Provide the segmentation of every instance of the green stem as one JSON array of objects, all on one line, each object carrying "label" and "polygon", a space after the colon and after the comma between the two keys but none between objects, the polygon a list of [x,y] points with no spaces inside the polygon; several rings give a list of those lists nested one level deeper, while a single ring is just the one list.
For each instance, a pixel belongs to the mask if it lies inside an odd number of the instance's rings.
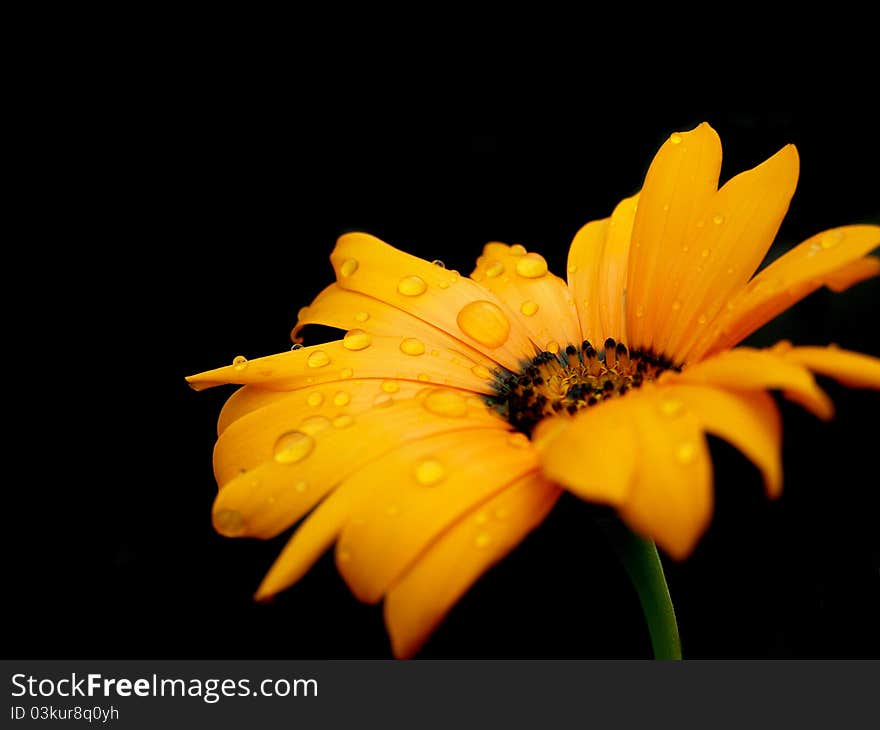
[{"label": "green stem", "polygon": [[637,536],[615,517],[603,515],[597,518],[597,522],[601,525],[625,568],[637,592],[648,627],[655,659],[682,659],[680,640],[674,610],[659,555],[654,543]]}]

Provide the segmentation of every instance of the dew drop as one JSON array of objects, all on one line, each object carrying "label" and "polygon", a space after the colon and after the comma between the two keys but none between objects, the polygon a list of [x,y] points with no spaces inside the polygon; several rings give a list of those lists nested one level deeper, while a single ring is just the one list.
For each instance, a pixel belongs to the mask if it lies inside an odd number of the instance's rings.
[{"label": "dew drop", "polygon": [[358,351],[367,348],[371,343],[371,338],[369,334],[360,329],[352,329],[346,333],[343,339],[343,346],[350,351]]},{"label": "dew drop", "polygon": [[405,354],[413,356],[418,356],[425,353],[425,345],[419,340],[415,338],[404,338],[400,344],[399,349]]},{"label": "dew drop", "polygon": [[442,269],[446,269],[445,264],[442,260],[433,260],[432,263],[435,266]]},{"label": "dew drop", "polygon": [[676,299],[671,305],[673,310],[676,311],[680,310],[682,305],[681,301]]},{"label": "dew drop", "polygon": [[304,346],[300,343],[294,343],[289,350],[294,351],[302,349],[303,349]]},{"label": "dew drop", "polygon": [[422,373],[418,374],[417,379],[422,382],[428,382],[431,380],[430,376],[425,373]]},{"label": "dew drop", "polygon": [[303,493],[307,491],[308,487],[308,482],[303,480],[299,480],[294,486],[295,491],[299,493]]},{"label": "dew drop", "polygon": [[475,538],[474,543],[476,547],[482,549],[488,546],[491,541],[489,534],[484,532],[480,532]]},{"label": "dew drop", "polygon": [[684,411],[684,403],[678,399],[672,398],[668,398],[661,401],[659,405],[659,409],[662,414],[669,417],[673,417],[678,415]]},{"label": "dew drop", "polygon": [[418,296],[424,293],[427,289],[427,285],[425,281],[419,277],[414,275],[403,277],[398,283],[397,289],[400,294],[412,297]]},{"label": "dew drop", "polygon": [[723,223],[724,221],[724,216],[721,214],[715,214],[712,219],[714,224],[719,225]]},{"label": "dew drop", "polygon": [[547,342],[544,349],[554,354],[558,354],[560,348],[559,343],[554,340],[550,340],[552,341]]},{"label": "dew drop", "polygon": [[488,516],[485,512],[481,512],[476,515],[475,519],[475,523],[479,525],[485,525],[489,520]]},{"label": "dew drop", "polygon": [[670,136],[670,142],[675,145],[679,145],[682,141],[682,137],[679,133],[675,133]]},{"label": "dew drop", "polygon": [[526,253],[516,262],[516,273],[525,278],[538,278],[543,276],[548,272],[548,267],[544,257],[536,253]]},{"label": "dew drop", "polygon": [[567,272],[571,274],[575,273],[577,270],[577,265],[573,264],[569,264],[567,268]]},{"label": "dew drop", "polygon": [[273,451],[273,457],[276,462],[282,464],[290,464],[299,462],[306,458],[312,451],[315,446],[315,442],[312,436],[301,431],[291,431],[281,435],[276,442]]},{"label": "dew drop", "polygon": [[486,270],[486,276],[490,278],[494,278],[500,275],[504,272],[505,268],[503,263],[496,261],[489,265]]},{"label": "dew drop", "polygon": [[380,393],[375,397],[373,402],[375,407],[387,407],[393,404],[393,399],[390,394],[384,393]]},{"label": "dew drop", "polygon": [[344,278],[352,275],[357,271],[359,264],[357,260],[353,258],[347,258],[343,263],[340,268],[340,272]]},{"label": "dew drop", "polygon": [[522,256],[526,254],[526,250],[524,246],[520,244],[513,244],[509,250],[509,254],[516,257]]},{"label": "dew drop", "polygon": [[698,324],[702,325],[706,323],[707,319],[707,317],[705,314],[701,314],[698,318],[697,320]]},{"label": "dew drop", "polygon": [[494,303],[484,300],[479,300],[468,303],[460,310],[457,316],[457,324],[463,332],[477,342],[490,348],[496,348],[502,346],[508,339],[510,332],[510,322],[502,310]]},{"label": "dew drop", "polygon": [[360,311],[355,314],[355,320],[360,323],[366,322],[370,317],[369,313],[365,311]]},{"label": "dew drop", "polygon": [[706,248],[701,251],[701,256],[704,258],[708,258],[711,253],[711,249],[707,248]]},{"label": "dew drop", "polygon": [[317,350],[310,354],[307,360],[308,367],[313,368],[318,368],[326,366],[330,363],[330,358],[325,351]]},{"label": "dew drop", "polygon": [[487,380],[491,379],[492,375],[489,369],[483,365],[479,365],[472,366],[471,371],[476,377]]},{"label": "dew drop", "polygon": [[329,419],[322,415],[314,415],[306,418],[300,423],[299,430],[308,435],[313,436],[329,428],[331,424]]},{"label": "dew drop", "polygon": [[384,382],[381,387],[384,392],[390,394],[395,393],[399,391],[399,386],[398,382],[389,380]]},{"label": "dew drop", "polygon": [[665,204],[661,207],[664,212],[668,212],[670,208],[670,206],[669,204]]},{"label": "dew drop", "polygon": [[439,288],[444,289],[448,289],[450,285],[449,282],[445,281],[440,281],[438,284]]},{"label": "dew drop", "polygon": [[340,391],[335,394],[333,401],[336,406],[342,407],[346,405],[350,402],[350,395],[344,391]]},{"label": "dew drop", "polygon": [[689,245],[685,244],[683,244],[681,248],[682,251],[685,252],[685,253],[689,251]]},{"label": "dew drop", "polygon": [[427,459],[420,462],[415,469],[415,478],[418,483],[424,486],[433,486],[442,481],[446,474],[445,468],[439,461],[432,459]]},{"label": "dew drop", "polygon": [[307,403],[311,406],[315,407],[319,406],[323,402],[324,398],[323,394],[318,391],[314,391],[309,393],[307,397]]},{"label": "dew drop", "polygon": [[248,364],[247,358],[241,355],[234,357],[232,364],[235,370],[242,371],[246,369]]},{"label": "dew drop", "polygon": [[348,427],[353,424],[353,419],[351,415],[343,414],[334,419],[332,423],[334,427],[340,429]]},{"label": "dew drop", "polygon": [[507,441],[509,446],[516,448],[527,448],[530,444],[530,440],[523,432],[515,432],[509,435]]},{"label": "dew drop", "polygon": [[843,233],[840,231],[832,231],[823,235],[820,241],[821,248],[826,250],[834,247],[839,244],[843,237]]},{"label": "dew drop", "polygon": [[520,309],[521,313],[526,316],[532,316],[538,312],[539,305],[533,301],[526,301],[522,303]]},{"label": "dew drop", "polygon": [[238,511],[230,510],[220,510],[214,516],[214,524],[217,531],[221,534],[227,537],[236,537],[242,535],[245,529],[245,524],[243,516]]},{"label": "dew drop", "polygon": [[430,391],[423,401],[424,408],[433,414],[448,417],[459,417],[464,416],[467,412],[467,405],[463,397],[454,391],[442,389],[438,389]]},{"label": "dew drop", "polygon": [[684,442],[677,447],[675,455],[678,462],[682,464],[689,464],[693,462],[696,456],[696,446],[691,442]]},{"label": "dew drop", "polygon": [[353,370],[350,368],[344,368],[341,372],[340,374],[341,378],[346,379],[350,379],[353,375]]}]

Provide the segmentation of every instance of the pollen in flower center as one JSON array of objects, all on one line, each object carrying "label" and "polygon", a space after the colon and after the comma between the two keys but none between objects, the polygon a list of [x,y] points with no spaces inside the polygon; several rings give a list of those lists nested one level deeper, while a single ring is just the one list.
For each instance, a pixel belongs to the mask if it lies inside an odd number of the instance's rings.
[{"label": "pollen in flower center", "polygon": [[649,352],[629,351],[625,345],[610,338],[605,341],[603,351],[597,351],[587,340],[578,347],[572,344],[555,354],[548,351],[541,352],[525,364],[519,373],[505,373],[497,376],[494,386],[496,394],[489,398],[490,404],[518,430],[530,435],[538,422],[547,417],[564,413],[573,414],[582,408],[593,406],[608,398],[624,395],[629,390],[655,379],[666,369],[678,369],[667,360]]}]

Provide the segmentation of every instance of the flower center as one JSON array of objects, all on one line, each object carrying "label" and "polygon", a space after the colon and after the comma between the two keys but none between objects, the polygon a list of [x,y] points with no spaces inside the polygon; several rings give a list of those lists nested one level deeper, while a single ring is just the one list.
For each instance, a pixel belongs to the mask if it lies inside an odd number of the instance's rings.
[{"label": "flower center", "polygon": [[536,424],[546,417],[564,413],[573,414],[580,409],[593,406],[606,399],[623,395],[632,388],[638,388],[645,382],[652,381],[667,369],[679,370],[671,362],[650,352],[629,351],[625,345],[610,338],[605,341],[603,351],[597,351],[589,341],[584,341],[579,348],[571,343],[557,354],[545,350],[525,363],[519,374],[507,372],[496,376],[495,395],[489,397],[490,404],[517,429],[530,435]]}]

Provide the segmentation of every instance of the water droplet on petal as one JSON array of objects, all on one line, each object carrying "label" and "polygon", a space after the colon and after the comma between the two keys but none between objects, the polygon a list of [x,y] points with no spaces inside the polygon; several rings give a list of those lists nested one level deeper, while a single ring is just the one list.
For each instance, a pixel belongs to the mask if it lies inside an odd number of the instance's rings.
[{"label": "water droplet on petal", "polygon": [[675,145],[679,145],[682,141],[682,137],[679,133],[675,133],[670,136],[670,142]]},{"label": "water droplet on petal", "polygon": [[306,418],[300,423],[299,430],[306,434],[313,436],[329,428],[331,424],[329,419],[322,415],[314,415]]},{"label": "water droplet on petal", "polygon": [[509,252],[510,256],[522,256],[526,254],[526,250],[524,246],[520,244],[515,244],[510,247]]},{"label": "water droplet on petal", "polygon": [[367,348],[371,343],[371,338],[369,334],[360,329],[352,329],[346,333],[343,339],[343,346],[350,351],[358,351]]},{"label": "water droplet on petal", "polygon": [[714,224],[719,225],[723,223],[724,221],[724,216],[721,214],[715,214],[712,219]]},{"label": "water droplet on petal", "polygon": [[481,512],[476,515],[475,520],[476,524],[481,525],[486,524],[489,520],[488,516],[485,512]]},{"label": "water droplet on petal", "polygon": [[345,414],[339,416],[333,420],[333,426],[340,429],[345,428],[353,424],[353,420],[352,416]]},{"label": "water droplet on petal", "polygon": [[318,368],[326,366],[330,363],[330,358],[325,351],[319,350],[311,352],[307,360],[308,367],[313,368]]},{"label": "water droplet on petal", "polygon": [[684,403],[678,399],[672,398],[666,398],[660,402],[659,409],[662,414],[669,417],[673,417],[680,414],[684,411]]},{"label": "water droplet on petal", "polygon": [[701,251],[701,255],[703,258],[707,258],[711,253],[711,249],[707,248],[706,248]]},{"label": "water droplet on petal", "polygon": [[665,204],[662,206],[662,210],[665,212],[669,211],[670,207],[670,205],[669,204]]},{"label": "water droplet on petal", "polygon": [[496,261],[489,265],[486,269],[486,276],[490,278],[494,278],[500,275],[504,272],[505,268],[503,263]]},{"label": "water droplet on petal", "polygon": [[276,442],[273,451],[273,458],[277,463],[286,464],[296,463],[303,460],[311,453],[315,446],[315,441],[309,434],[301,431],[291,431],[281,435]]},{"label": "water droplet on petal", "polygon": [[544,257],[536,253],[524,254],[516,263],[516,273],[525,278],[538,278],[544,276],[548,271],[548,267]]},{"label": "water droplet on petal", "polygon": [[544,349],[554,354],[558,353],[560,349],[560,344],[553,339],[546,344]]},{"label": "water droplet on petal", "polygon": [[408,276],[402,278],[397,285],[398,292],[406,296],[414,297],[423,294],[427,288],[426,282],[418,276]]},{"label": "water droplet on petal", "polygon": [[417,377],[418,380],[424,382],[430,382],[431,379],[430,376],[425,373],[419,373]]},{"label": "water droplet on petal", "polygon": [[423,402],[424,408],[435,415],[450,417],[459,417],[464,416],[467,412],[467,405],[463,397],[454,391],[441,389],[437,389],[428,393]]},{"label": "water droplet on petal", "polygon": [[419,340],[415,338],[404,338],[400,344],[399,349],[405,354],[413,356],[418,356],[424,354],[425,350],[425,345]]},{"label": "water droplet on petal", "polygon": [[353,375],[353,370],[350,368],[344,368],[341,372],[340,374],[341,378],[346,379],[350,379]]},{"label": "water droplet on petal", "polygon": [[340,391],[335,394],[333,402],[337,406],[342,407],[346,405],[350,402],[350,395],[346,392]]},{"label": "water droplet on petal", "polygon": [[691,442],[684,442],[677,447],[675,455],[678,462],[682,464],[689,464],[693,462],[696,456],[696,446]]},{"label": "water droplet on petal", "polygon": [[522,303],[520,309],[521,313],[526,316],[532,316],[538,312],[539,305],[533,301],[526,301]]},{"label": "water droplet on petal", "polygon": [[355,314],[355,320],[361,323],[365,322],[369,319],[370,315],[365,311],[360,311]]},{"label": "water droplet on petal", "polygon": [[214,524],[217,531],[221,534],[227,537],[236,537],[242,535],[245,529],[245,524],[243,516],[239,512],[232,510],[220,510],[214,516]]},{"label": "water droplet on petal", "polygon": [[242,371],[246,369],[248,364],[247,358],[243,356],[239,355],[234,358],[232,364],[235,370]]},{"label": "water droplet on petal", "polygon": [[672,304],[672,308],[675,312],[676,311],[680,310],[682,305],[681,301],[676,299]]},{"label": "water droplet on petal", "polygon": [[474,543],[476,547],[482,549],[488,546],[491,541],[489,534],[484,532],[480,532],[475,538]]},{"label": "water droplet on petal", "polygon": [[577,270],[577,265],[573,264],[569,264],[567,268],[567,272],[570,273],[575,273]]},{"label": "water droplet on petal", "polygon": [[309,393],[307,397],[307,403],[311,406],[315,407],[319,406],[323,402],[324,398],[323,394],[318,391],[314,391]]},{"label": "water droplet on petal", "polygon": [[433,260],[432,263],[433,265],[439,267],[437,268],[445,269],[445,263],[441,260]]},{"label": "water droplet on petal", "polygon": [[357,270],[359,265],[357,260],[353,258],[347,258],[342,264],[340,268],[340,272],[343,277],[347,277],[353,275]]},{"label": "water droplet on petal", "polygon": [[389,394],[399,392],[399,386],[398,382],[389,380],[384,382],[381,387],[384,392]]},{"label": "water droplet on petal", "polygon": [[294,351],[302,349],[303,349],[304,346],[300,343],[294,343],[289,350]]},{"label": "water droplet on petal", "polygon": [[520,432],[514,432],[507,438],[507,444],[515,448],[525,448],[529,446],[531,442],[525,433]]},{"label": "water droplet on petal", "polygon": [[491,379],[492,375],[491,371],[486,367],[482,365],[476,365],[471,368],[471,371],[476,377],[487,380]]},{"label": "water droplet on petal", "polygon": [[456,320],[459,327],[464,333],[479,343],[491,348],[501,347],[507,341],[510,331],[510,322],[502,310],[493,302],[478,300],[467,304],[459,312]]},{"label": "water droplet on petal", "polygon": [[707,317],[705,314],[701,314],[698,318],[697,320],[698,324],[702,325],[706,323],[707,319]]},{"label": "water droplet on petal", "polygon": [[844,236],[844,234],[840,231],[830,231],[825,233],[820,240],[820,245],[822,249],[829,249],[834,247],[840,243]]},{"label": "water droplet on petal", "polygon": [[374,402],[374,406],[379,407],[386,407],[392,405],[393,399],[390,394],[384,393],[380,393],[375,397]]},{"label": "water droplet on petal", "polygon": [[308,482],[303,480],[299,480],[294,486],[295,491],[299,493],[304,493],[308,488]]},{"label": "water droplet on petal", "polygon": [[439,461],[432,459],[426,459],[418,464],[415,470],[415,477],[417,482],[424,486],[433,486],[442,481],[446,474],[445,468]]}]

